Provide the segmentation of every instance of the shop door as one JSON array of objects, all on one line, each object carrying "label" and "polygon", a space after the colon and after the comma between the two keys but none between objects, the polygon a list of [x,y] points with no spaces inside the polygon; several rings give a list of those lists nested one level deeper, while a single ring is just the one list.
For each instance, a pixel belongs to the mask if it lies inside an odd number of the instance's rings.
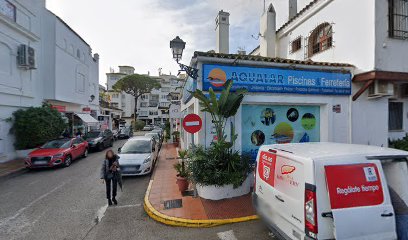
[{"label": "shop door", "polygon": [[279,105],[242,105],[242,151],[245,154],[249,154],[254,161],[256,157],[259,147],[265,144],[271,144],[312,142],[316,142],[320,141],[320,106]]}]

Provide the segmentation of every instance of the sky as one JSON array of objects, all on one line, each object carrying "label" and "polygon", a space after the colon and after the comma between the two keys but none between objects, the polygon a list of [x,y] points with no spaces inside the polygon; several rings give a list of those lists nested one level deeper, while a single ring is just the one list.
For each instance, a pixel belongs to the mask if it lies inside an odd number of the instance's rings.
[{"label": "sky", "polygon": [[[242,48],[249,52],[259,45],[259,41],[250,36],[259,34],[259,20],[263,11],[264,1],[260,0],[46,0],[47,8],[60,17],[74,29],[90,45],[94,53],[100,53],[99,80],[103,85],[106,81],[106,74],[112,67],[118,72],[118,66],[123,65],[135,66],[135,73],[158,75],[158,69],[162,67],[162,74],[177,74],[178,66],[172,58],[169,42],[178,35],[186,42],[186,48],[183,55],[182,63],[189,64],[194,51],[207,51],[215,49],[215,19],[218,11],[222,9],[230,13],[230,53],[236,53],[238,49]],[[266,0],[267,4],[272,1],[283,2],[288,0]]]}]

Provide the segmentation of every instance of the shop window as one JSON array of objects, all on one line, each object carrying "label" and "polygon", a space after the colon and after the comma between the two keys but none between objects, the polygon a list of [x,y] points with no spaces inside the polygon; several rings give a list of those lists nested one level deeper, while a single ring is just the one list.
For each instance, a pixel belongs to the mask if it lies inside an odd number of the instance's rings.
[{"label": "shop window", "polygon": [[301,49],[302,45],[302,39],[300,36],[298,37],[290,43],[290,53],[292,53],[296,52]]},{"label": "shop window", "polygon": [[307,57],[309,58],[316,54],[320,52],[322,52],[332,47],[333,45],[333,35],[332,28],[331,24],[330,24],[326,22],[321,24],[312,31],[308,39],[307,53]]},{"label": "shop window", "polygon": [[389,15],[388,13],[389,19],[389,37],[394,38],[403,39],[407,39],[408,37],[408,1],[406,0],[389,0]]},{"label": "shop window", "polygon": [[401,102],[389,102],[389,130],[391,131],[395,131],[402,130],[403,128],[403,103]]}]

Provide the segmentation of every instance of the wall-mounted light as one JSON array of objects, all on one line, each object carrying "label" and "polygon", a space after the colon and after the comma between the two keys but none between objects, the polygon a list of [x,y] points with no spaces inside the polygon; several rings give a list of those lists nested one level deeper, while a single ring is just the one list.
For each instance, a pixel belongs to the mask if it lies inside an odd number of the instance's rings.
[{"label": "wall-mounted light", "polygon": [[171,41],[170,42],[170,47],[172,50],[173,59],[179,64],[180,68],[179,73],[182,71],[186,72],[188,76],[189,76],[194,79],[197,79],[198,75],[198,69],[179,63],[179,62],[182,58],[183,51],[185,48],[186,43],[178,36],[176,38]]},{"label": "wall-mounted light", "polygon": [[96,96],[92,95],[91,94],[89,102],[93,102],[95,98],[95,97]]}]

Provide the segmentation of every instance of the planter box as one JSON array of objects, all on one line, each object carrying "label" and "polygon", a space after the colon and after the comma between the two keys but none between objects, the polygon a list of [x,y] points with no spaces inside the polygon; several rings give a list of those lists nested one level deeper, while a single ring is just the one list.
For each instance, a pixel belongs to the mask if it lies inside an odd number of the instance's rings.
[{"label": "planter box", "polygon": [[212,185],[208,186],[204,186],[199,184],[195,185],[199,196],[202,198],[210,200],[218,200],[236,197],[248,194],[250,191],[250,183],[251,181],[249,177],[247,177],[243,184],[237,188],[234,189],[232,184],[219,187]]},{"label": "planter box", "polygon": [[28,157],[28,154],[33,151],[37,149],[38,148],[33,148],[33,149],[17,150],[16,151],[16,157],[20,159],[24,159],[24,158]]}]

